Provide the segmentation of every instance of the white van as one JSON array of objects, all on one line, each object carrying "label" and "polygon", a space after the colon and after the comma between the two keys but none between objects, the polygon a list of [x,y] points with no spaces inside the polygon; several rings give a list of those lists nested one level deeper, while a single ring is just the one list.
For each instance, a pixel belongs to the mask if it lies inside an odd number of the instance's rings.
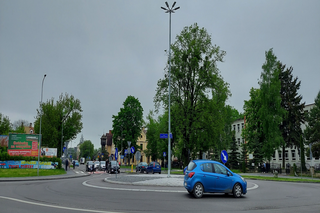
[{"label": "white van", "polygon": [[85,164],[85,158],[83,157],[81,158],[80,159],[80,164]]}]

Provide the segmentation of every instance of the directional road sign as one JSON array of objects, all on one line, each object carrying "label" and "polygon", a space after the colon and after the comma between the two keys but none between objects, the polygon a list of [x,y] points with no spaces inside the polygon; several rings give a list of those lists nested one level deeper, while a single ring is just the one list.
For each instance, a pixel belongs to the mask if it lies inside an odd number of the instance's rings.
[{"label": "directional road sign", "polygon": [[228,155],[226,151],[224,150],[222,150],[221,153],[221,159],[223,163],[226,163],[228,160]]},{"label": "directional road sign", "polygon": [[[164,139],[168,138],[168,134],[166,133],[160,133],[160,139]],[[170,135],[171,140],[173,137],[171,132]]]},{"label": "directional road sign", "polygon": [[125,156],[126,155],[128,154],[128,150],[126,148],[124,151]]},{"label": "directional road sign", "polygon": [[166,157],[166,152],[163,152],[163,156]]},{"label": "directional road sign", "polygon": [[134,153],[135,152],[135,148],[133,147],[131,147],[131,153]]},{"label": "directional road sign", "polygon": [[118,148],[115,148],[115,160],[119,159],[118,158]]}]

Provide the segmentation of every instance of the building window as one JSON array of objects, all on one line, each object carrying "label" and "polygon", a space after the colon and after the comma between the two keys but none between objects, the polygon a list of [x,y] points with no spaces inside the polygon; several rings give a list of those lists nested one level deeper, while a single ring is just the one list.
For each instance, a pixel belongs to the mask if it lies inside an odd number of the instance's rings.
[{"label": "building window", "polygon": [[280,151],[278,154],[279,160],[282,160],[282,153]]},{"label": "building window", "polygon": [[238,144],[240,147],[240,138],[238,138]]},{"label": "building window", "polygon": [[143,149],[143,144],[140,144],[140,148],[142,152]]},{"label": "building window", "polygon": [[240,124],[242,125],[242,130],[244,127],[244,123]]},{"label": "building window", "polygon": [[275,158],[276,154],[274,151],[273,156],[273,160],[276,160],[276,156]]},{"label": "building window", "polygon": [[244,143],[244,138],[242,138],[242,143]]},{"label": "building window", "polygon": [[237,126],[233,125],[233,130],[236,131],[236,127]]},{"label": "building window", "polygon": [[296,155],[295,150],[291,150],[292,160],[296,160]]},{"label": "building window", "polygon": [[289,156],[288,151],[287,149],[285,152],[285,159],[288,160],[289,160]]},{"label": "building window", "polygon": [[240,131],[240,124],[237,124],[237,127],[239,133]]}]

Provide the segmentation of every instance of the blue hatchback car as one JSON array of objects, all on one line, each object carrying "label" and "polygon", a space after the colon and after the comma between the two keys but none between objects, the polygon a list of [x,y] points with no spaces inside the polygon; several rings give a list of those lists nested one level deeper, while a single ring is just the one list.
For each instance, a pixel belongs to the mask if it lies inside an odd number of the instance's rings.
[{"label": "blue hatchback car", "polygon": [[146,171],[147,175],[149,172],[155,174],[153,173],[157,173],[161,174],[161,165],[157,162],[153,162],[149,163],[147,168]]},{"label": "blue hatchback car", "polygon": [[201,198],[203,195],[203,193],[225,193],[227,194],[232,193],[234,197],[238,198],[243,194],[247,194],[247,183],[245,179],[239,175],[231,171],[226,167],[222,164],[218,162],[210,160],[192,160],[188,165],[184,178],[184,186],[190,194],[193,194],[195,198]]}]

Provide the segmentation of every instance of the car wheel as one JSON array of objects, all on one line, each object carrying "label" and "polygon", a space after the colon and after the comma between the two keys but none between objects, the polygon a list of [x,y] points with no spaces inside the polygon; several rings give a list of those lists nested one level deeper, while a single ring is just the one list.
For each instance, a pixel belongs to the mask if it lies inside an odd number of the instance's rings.
[{"label": "car wheel", "polygon": [[158,173],[161,174],[161,172]]},{"label": "car wheel", "polygon": [[192,194],[194,192],[187,190],[189,194]]},{"label": "car wheel", "polygon": [[203,194],[204,189],[202,184],[200,183],[196,183],[193,189],[193,194],[195,198],[200,198],[204,195]]},{"label": "car wheel", "polygon": [[146,174],[148,174],[148,171],[146,171]]},{"label": "car wheel", "polygon": [[242,189],[239,183],[236,183],[233,188],[233,195],[236,199],[237,198],[241,197],[242,191]]}]

